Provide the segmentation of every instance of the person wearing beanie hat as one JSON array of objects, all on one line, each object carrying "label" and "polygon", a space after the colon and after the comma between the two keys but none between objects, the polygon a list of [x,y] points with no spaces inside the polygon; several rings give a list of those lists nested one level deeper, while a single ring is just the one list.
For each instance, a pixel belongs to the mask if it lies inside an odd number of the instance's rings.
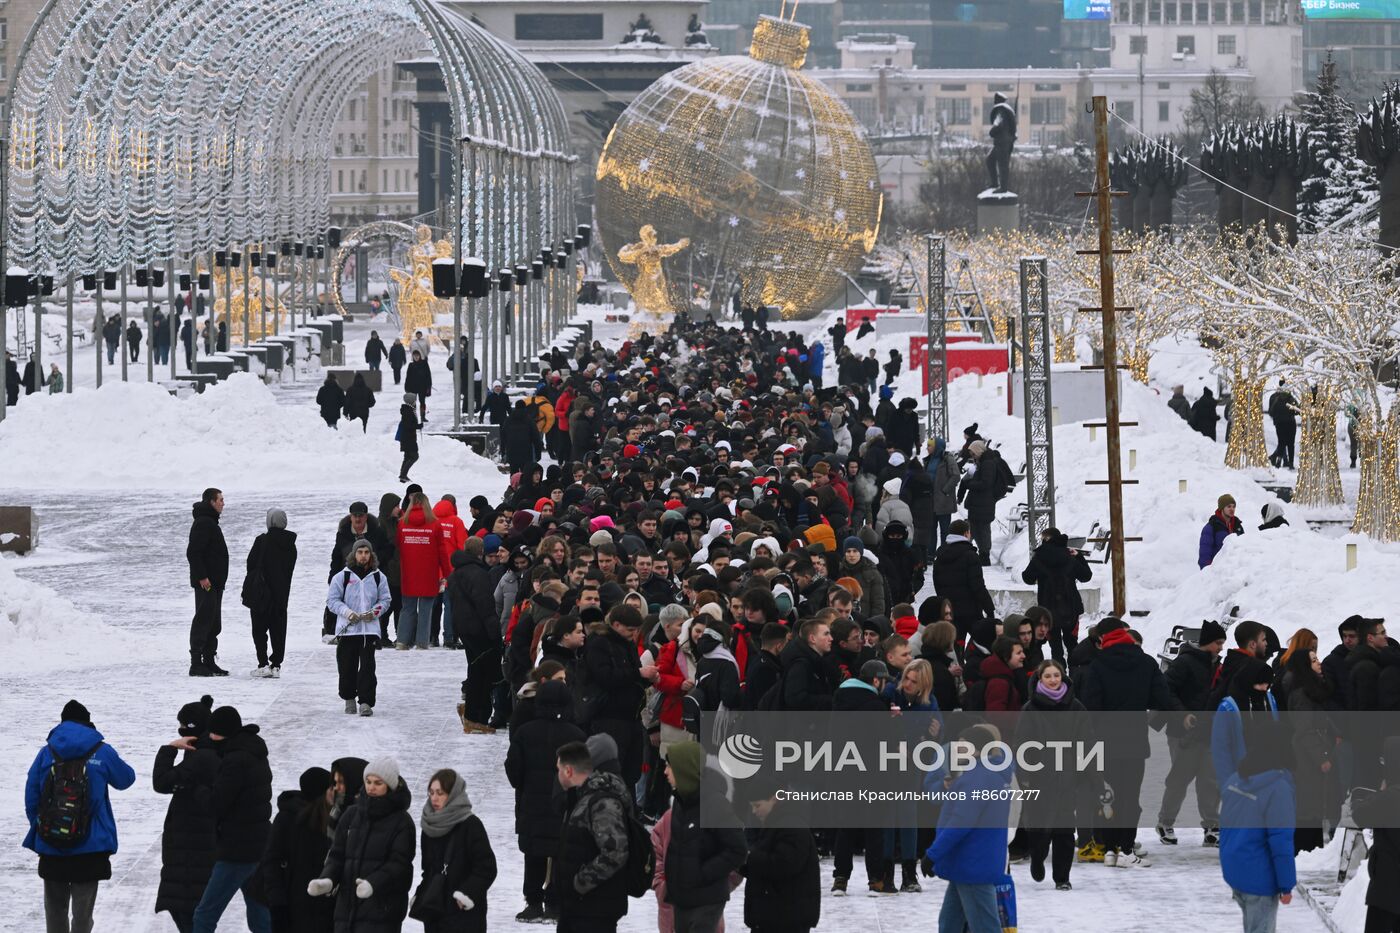
[{"label": "person wearing beanie hat", "polygon": [[401,778],[397,761],[391,757],[384,756],[369,761],[365,767],[364,774],[366,789],[370,787],[372,778],[377,778],[391,790],[397,788]]},{"label": "person wearing beanie hat", "polygon": [[859,612],[863,615],[886,615],[886,605],[884,580],[879,568],[871,557],[872,551],[868,552],[861,538],[853,534],[844,539],[841,559],[830,569],[829,576],[833,578],[852,577],[860,584],[861,591]]},{"label": "person wearing beanie hat", "polygon": [[[405,392],[400,409],[400,420],[395,435],[403,456],[398,479],[399,483],[409,483],[408,471],[419,458],[418,432],[421,426],[415,406],[415,397],[414,393]],[[405,496],[404,503],[408,502],[409,497]]]},{"label": "person wearing beanie hat", "polygon": [[215,860],[209,879],[194,913],[193,929],[199,933],[213,933],[235,893],[242,890],[250,929],[271,931],[271,917],[267,904],[251,882],[258,875],[269,838],[272,809],[272,775],[268,760],[268,749],[256,725],[245,724],[236,708],[224,705],[214,710],[209,722],[209,738],[219,757],[213,780],[210,808],[216,817]]},{"label": "person wearing beanie hat", "polygon": [[1200,534],[1198,550],[1198,567],[1202,569],[1212,564],[1227,539],[1232,535],[1244,535],[1243,523],[1236,516],[1236,500],[1229,494],[1223,494],[1218,498],[1217,509],[1207,521]]},{"label": "person wearing beanie hat", "polygon": [[252,637],[258,664],[249,674],[255,678],[278,678],[285,653],[285,643],[291,585],[297,560],[296,533],[287,530],[287,515],[282,509],[273,508],[266,511],[267,530],[255,538],[246,559],[246,572],[241,595],[243,604],[249,608]]},{"label": "person wearing beanie hat", "polygon": [[399,930],[407,914],[416,848],[415,826],[408,811],[413,797],[399,773],[398,763],[384,756],[369,762],[364,769],[364,790],[359,800],[342,815],[319,877],[308,883],[306,891],[312,898],[335,894],[334,917],[337,930]]},{"label": "person wearing beanie hat", "polygon": [[722,815],[719,820],[701,820],[701,797],[706,791],[702,780],[706,753],[696,741],[686,741],[672,744],[667,751],[665,774],[676,793],[669,819],[669,835],[662,854],[663,901],[674,909],[674,930],[715,930],[730,895],[729,873],[738,870],[745,863],[747,848],[743,830],[728,806],[713,809]]},{"label": "person wearing beanie hat", "polygon": [[[1218,844],[1220,788],[1211,758],[1205,715],[1168,718],[1166,728],[1171,761],[1156,822],[1156,833],[1165,845],[1177,845],[1174,824],[1184,802],[1188,787],[1194,782],[1197,808],[1206,837],[1206,845]],[[1224,647],[1227,632],[1218,622],[1205,620],[1196,644],[1184,643],[1166,670],[1166,681],[1180,707],[1189,713],[1206,714],[1215,710],[1211,691],[1220,667],[1219,657]]]},{"label": "person wearing beanie hat", "polygon": [[912,529],[914,525],[913,515],[909,505],[899,497],[903,486],[903,480],[894,477],[883,483],[881,499],[874,522],[874,529],[877,534],[883,535],[887,527],[894,522],[901,522],[906,529]]},{"label": "person wearing beanie hat", "polygon": [[599,733],[588,737],[585,743],[587,747],[595,771],[604,771],[620,775],[620,766],[616,741],[609,735],[605,733]]},{"label": "person wearing beanie hat", "polygon": [[[110,801],[110,789],[123,790],[135,783],[135,772],[104,739],[91,723],[87,708],[76,700],[70,700],[62,709],[61,720],[51,731],[29,768],[24,793],[29,829],[22,846],[39,854],[38,872],[43,881],[46,924],[49,930],[93,930],[92,915],[100,881],[111,878],[110,855],[118,850],[116,824]],[[90,819],[84,835],[77,839],[70,824],[63,821],[41,823],[41,801],[53,767],[62,761],[86,761],[87,791],[86,811]]]},{"label": "person wearing beanie hat", "polygon": [[330,846],[333,829],[331,818],[334,779],[331,771],[311,766],[300,775],[297,789],[284,791],[279,794],[261,877],[267,902],[272,915],[274,931],[289,930],[326,931],[334,928],[334,902],[308,895],[307,886],[320,875]]},{"label": "person wearing beanie hat", "polygon": [[171,796],[161,836],[161,873],[155,908],[156,912],[169,912],[178,929],[192,929],[194,914],[214,867],[218,819],[210,806],[213,784],[219,765],[219,756],[207,735],[213,704],[212,696],[204,695],[197,701],[183,705],[177,715],[179,738],[160,747],[157,752],[152,777],[155,792]]},{"label": "person wearing beanie hat", "polygon": [[377,695],[376,654],[382,632],[380,619],[393,603],[387,575],[378,569],[375,551],[368,539],[359,539],[352,545],[348,566],[331,578],[326,605],[335,618],[334,629],[340,698],[345,701],[345,713],[372,716]]}]

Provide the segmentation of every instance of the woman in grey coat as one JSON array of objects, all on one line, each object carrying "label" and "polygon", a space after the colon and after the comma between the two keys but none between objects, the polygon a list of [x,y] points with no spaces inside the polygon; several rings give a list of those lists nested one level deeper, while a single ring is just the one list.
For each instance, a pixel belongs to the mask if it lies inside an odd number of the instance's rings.
[{"label": "woman in grey coat", "polygon": [[947,449],[946,442],[942,437],[928,440],[930,452],[925,468],[933,477],[933,508],[936,532],[930,536],[928,545],[930,557],[946,538],[952,517],[957,510],[957,489],[961,473],[954,454]]}]

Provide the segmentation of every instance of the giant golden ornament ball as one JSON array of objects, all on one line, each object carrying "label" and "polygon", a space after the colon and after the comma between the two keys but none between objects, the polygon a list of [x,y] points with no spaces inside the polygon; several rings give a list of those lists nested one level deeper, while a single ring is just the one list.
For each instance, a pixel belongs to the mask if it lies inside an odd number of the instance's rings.
[{"label": "giant golden ornament ball", "polygon": [[727,56],[692,63],[657,80],[632,102],[611,131],[597,165],[596,207],[600,238],[612,268],[642,310],[661,315],[727,306],[737,285],[746,304],[777,306],[787,319],[819,313],[844,290],[844,274],[854,274],[875,243],[883,204],[876,165],[862,128],[851,112],[826,86],[800,72],[809,43],[807,26],[765,15],[756,25],[749,56]]}]

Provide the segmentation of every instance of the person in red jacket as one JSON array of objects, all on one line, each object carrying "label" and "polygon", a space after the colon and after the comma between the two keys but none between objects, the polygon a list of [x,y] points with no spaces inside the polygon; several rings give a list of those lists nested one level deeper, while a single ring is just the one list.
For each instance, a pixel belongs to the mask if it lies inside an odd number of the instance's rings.
[{"label": "person in red jacket", "polygon": [[[462,549],[468,536],[465,524],[458,515],[455,497],[447,493],[433,508],[433,512],[439,523],[440,530],[448,546],[449,564],[448,576],[450,576],[450,555]],[[454,632],[448,591],[444,589],[433,611],[431,645],[438,646],[438,628],[441,624],[442,647],[459,650],[461,645]]]},{"label": "person in red jacket", "polygon": [[993,643],[991,655],[984,659],[980,667],[980,676],[985,682],[985,711],[1009,713],[1019,711],[1027,700],[1024,694],[1025,679],[1021,671],[1025,657],[1024,650],[1017,639],[1007,636],[999,636]]},{"label": "person in red jacket", "polygon": [[431,625],[432,608],[450,573],[450,545],[426,495],[415,493],[398,526],[398,540],[401,588],[403,604],[395,649],[427,648]]},{"label": "person in red jacket", "polygon": [[662,698],[660,710],[660,733],[661,753],[663,757],[672,744],[693,738],[683,725],[683,703],[685,695],[694,688],[697,680],[698,659],[696,653],[700,638],[705,632],[709,616],[697,614],[695,618],[684,623],[677,638],[665,644],[657,656],[658,678],[655,685]]}]

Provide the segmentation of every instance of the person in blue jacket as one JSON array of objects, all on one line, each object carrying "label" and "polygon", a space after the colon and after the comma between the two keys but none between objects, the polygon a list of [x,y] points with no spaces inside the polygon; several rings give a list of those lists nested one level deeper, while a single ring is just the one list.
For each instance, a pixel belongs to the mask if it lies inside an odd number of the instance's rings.
[{"label": "person in blue jacket", "polygon": [[[135,782],[135,772],[103,738],[93,725],[88,711],[78,700],[71,700],[63,707],[60,723],[50,731],[45,745],[37,754],[29,770],[25,792],[26,812],[30,829],[22,844],[39,855],[39,875],[44,881],[46,929],[88,933],[93,929],[93,914],[99,881],[111,879],[110,857],[118,848],[116,824],[109,798],[109,787],[124,791]],[[71,761],[85,758],[90,820],[85,837],[74,846],[60,848],[50,844],[38,832],[44,785],[56,761]]]},{"label": "person in blue jacket", "polygon": [[1276,728],[1271,725],[1251,734],[1249,747],[1236,772],[1222,786],[1220,820],[1220,861],[1222,873],[1243,913],[1243,933],[1274,933],[1279,903],[1289,905],[1296,880],[1293,844],[1295,817],[1295,793],[1291,770],[1291,749]]},{"label": "person in blue jacket", "polygon": [[952,795],[964,797],[943,803],[934,840],[925,853],[924,871],[945,879],[948,883],[939,917],[937,933],[1001,933],[1002,929],[995,889],[1006,873],[1010,800],[1006,799],[975,799],[976,792],[993,792],[994,796],[1007,789],[1014,770],[1007,761],[1003,770],[993,770],[981,759],[988,744],[1001,740],[999,731],[990,724],[977,724],[964,731],[958,740],[971,743],[977,757],[974,766],[956,777],[949,788]]},{"label": "person in blue jacket", "polygon": [[1214,559],[1230,536],[1244,534],[1242,523],[1236,516],[1236,501],[1231,494],[1223,494],[1218,498],[1217,509],[1207,521],[1200,534],[1198,549],[1198,567],[1203,569],[1213,563]]},{"label": "person in blue jacket", "polygon": [[823,377],[825,353],[825,347],[821,340],[814,340],[808,351],[809,378],[814,388],[820,390],[823,385]]},{"label": "person in blue jacket", "polygon": [[1219,704],[1212,723],[1211,744],[1211,755],[1218,782],[1221,786],[1237,769],[1246,752],[1248,735],[1257,725],[1271,725],[1278,720],[1277,704],[1269,691],[1273,680],[1273,672],[1267,663],[1256,658],[1250,658],[1238,668],[1231,680],[1228,694]]}]

